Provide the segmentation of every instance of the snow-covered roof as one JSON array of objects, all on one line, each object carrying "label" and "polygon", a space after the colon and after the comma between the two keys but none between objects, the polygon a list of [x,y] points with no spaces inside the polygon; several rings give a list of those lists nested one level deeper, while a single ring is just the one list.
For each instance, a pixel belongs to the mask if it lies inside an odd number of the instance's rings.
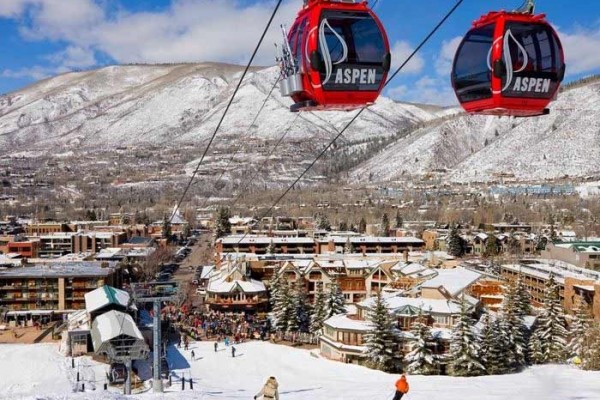
[{"label": "snow-covered roof", "polygon": [[231,235],[216,240],[219,241],[223,244],[231,245],[258,244],[267,245],[271,243],[278,244],[314,244],[314,239],[305,237],[273,237],[249,235]]},{"label": "snow-covered roof", "polygon": [[114,264],[111,263],[108,268],[102,267],[100,262],[60,262],[48,260],[48,264],[37,264],[32,266],[28,266],[20,268],[12,268],[4,271],[0,271],[0,277],[4,278],[8,277],[13,278],[21,277],[25,278],[29,277],[50,278],[73,277],[105,277],[114,272],[113,268]]},{"label": "snow-covered roof", "polygon": [[124,250],[120,248],[116,248],[108,247],[110,248],[105,248],[100,250],[95,256],[96,259],[108,259],[113,258],[118,256],[122,256],[121,251]]},{"label": "snow-covered roof", "polygon": [[136,343],[145,346],[144,338],[130,315],[115,310],[111,310],[96,317],[92,323],[91,336],[94,349],[97,352],[107,352],[110,345],[109,341],[123,335],[136,339]]},{"label": "snow-covered roof", "polygon": [[535,259],[537,260],[523,260],[518,264],[510,264],[502,265],[502,268],[532,276],[544,279],[548,279],[551,272],[554,275],[555,279],[558,283],[564,284],[564,278],[569,277],[579,279],[592,280],[600,282],[600,272],[588,269],[578,267],[572,264],[557,260]]},{"label": "snow-covered roof", "polygon": [[424,244],[424,241],[418,238],[414,237],[390,237],[368,236],[354,236],[350,237],[346,236],[326,236],[317,240],[322,243],[327,243],[331,241],[340,244],[345,244],[349,239],[352,244],[370,243],[385,244]]},{"label": "snow-covered roof", "polygon": [[111,304],[120,306],[126,309],[129,305],[130,297],[129,292],[106,285],[105,285],[85,294],[86,310],[91,313],[104,307]]},{"label": "snow-covered roof", "polygon": [[208,293],[229,293],[235,290],[239,290],[245,293],[256,293],[265,292],[266,288],[263,282],[251,278],[247,276],[236,266],[224,266],[220,271],[214,271],[210,278],[206,289]]},{"label": "snow-covered roof", "polygon": [[86,331],[90,330],[90,318],[87,310],[83,309],[68,314],[68,331]]},{"label": "snow-covered roof", "polygon": [[406,276],[420,273],[426,271],[428,268],[418,263],[411,263],[399,262],[391,268],[392,271],[400,274]]},{"label": "snow-covered roof", "polygon": [[203,266],[201,271],[201,275],[200,278],[203,279],[208,279],[211,274],[215,269],[215,267],[214,265],[210,265],[208,266]]},{"label": "snow-covered roof", "polygon": [[465,289],[476,281],[481,278],[482,274],[478,272],[460,267],[453,269],[446,269],[438,270],[438,275],[435,277],[425,282],[420,286],[423,288],[435,288],[444,287],[453,297],[460,293]]},{"label": "snow-covered roof", "polygon": [[340,330],[348,330],[362,332],[367,332],[373,329],[372,328],[369,322],[364,320],[351,319],[345,314],[341,314],[339,315],[335,315],[324,321],[324,324],[332,328]]},{"label": "snow-covered roof", "polygon": [[343,261],[347,269],[370,269],[375,268],[377,264],[378,264],[382,261],[374,259],[373,259],[351,259]]},{"label": "snow-covered roof", "polygon": [[[392,312],[399,315],[403,314],[410,315],[418,315],[420,311],[423,313],[444,314],[460,314],[460,304],[455,301],[440,299],[417,298],[405,297],[399,294],[395,294],[391,296],[385,297],[386,308]],[[358,303],[358,306],[362,308],[369,308],[373,306],[375,301],[373,297]]]},{"label": "snow-covered roof", "polygon": [[236,216],[229,218],[229,222],[233,225],[244,225],[253,224],[257,221],[253,218],[249,217],[243,217]]}]

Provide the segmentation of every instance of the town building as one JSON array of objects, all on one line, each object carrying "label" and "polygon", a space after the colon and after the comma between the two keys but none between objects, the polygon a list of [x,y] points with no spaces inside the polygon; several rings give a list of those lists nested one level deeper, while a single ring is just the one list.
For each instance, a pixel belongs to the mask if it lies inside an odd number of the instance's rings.
[{"label": "town building", "polygon": [[549,243],[541,253],[542,258],[553,259],[559,260],[584,268],[600,271],[600,241],[570,241],[572,242]]},{"label": "town building", "polygon": [[520,275],[532,298],[532,303],[536,306],[543,304],[545,285],[552,274],[559,287],[559,295],[565,310],[573,314],[577,307],[589,308],[595,320],[600,320],[600,272],[578,267],[578,266],[557,260],[533,259],[524,259],[515,264],[506,264],[500,266],[501,277],[510,282],[514,282]]},{"label": "town building", "polygon": [[247,262],[237,260],[226,263],[222,266],[220,270],[216,271],[210,276],[206,289],[205,303],[210,309],[225,311],[260,311],[265,310],[268,306],[268,294],[264,283],[250,277],[250,270]]},{"label": "town building", "polygon": [[[469,312],[476,313],[480,305],[479,300],[469,294],[470,289],[484,276],[479,272],[464,268],[458,268],[449,270],[437,270],[435,276],[409,291],[398,291],[382,294],[389,312],[395,321],[395,325],[403,339],[403,343],[406,347],[412,338],[410,330],[413,325],[418,319],[431,326],[436,345],[434,352],[438,354],[445,354],[449,349],[449,342],[451,335],[451,329],[457,321],[461,312],[461,302],[466,301]],[[332,317],[324,322],[323,334],[320,338],[320,352],[323,356],[338,361],[361,364],[365,358],[365,334],[369,333],[371,328],[367,320],[368,311],[373,305],[376,298],[370,297],[356,305],[357,312],[353,314],[343,314]]]},{"label": "town building", "polygon": [[50,314],[57,314],[81,309],[85,306],[84,299],[86,293],[106,284],[119,286],[121,282],[120,272],[114,263],[102,262],[56,262],[44,264],[36,264],[23,267],[0,270],[0,308],[7,309],[7,318],[21,316],[31,321],[31,315]]}]

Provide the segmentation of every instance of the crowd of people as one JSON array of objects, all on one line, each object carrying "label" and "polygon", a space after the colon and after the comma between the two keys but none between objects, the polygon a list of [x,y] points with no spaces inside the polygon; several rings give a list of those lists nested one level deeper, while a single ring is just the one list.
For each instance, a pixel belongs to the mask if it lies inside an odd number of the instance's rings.
[{"label": "crowd of people", "polygon": [[248,314],[243,312],[236,312],[204,311],[196,309],[188,310],[184,307],[180,309],[176,309],[173,307],[169,307],[163,311],[164,316],[177,328],[181,336],[181,341],[187,341],[188,337],[196,341],[203,340],[215,340],[218,342],[222,341],[233,344],[240,343],[252,339],[264,340],[269,338],[270,324],[268,320],[261,320],[255,315]]}]

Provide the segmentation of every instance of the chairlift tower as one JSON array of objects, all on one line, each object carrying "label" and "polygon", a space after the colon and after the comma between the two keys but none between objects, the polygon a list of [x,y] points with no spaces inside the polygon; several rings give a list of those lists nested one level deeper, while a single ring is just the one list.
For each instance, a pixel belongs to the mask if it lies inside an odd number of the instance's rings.
[{"label": "chairlift tower", "polygon": [[[161,317],[160,319],[162,302],[175,301],[179,300],[180,291],[177,282],[158,282],[140,283],[132,284],[132,297],[136,303],[153,303],[153,309],[154,313],[153,320],[153,393],[163,393],[163,388],[161,374]],[[128,379],[130,388],[132,382]]]}]

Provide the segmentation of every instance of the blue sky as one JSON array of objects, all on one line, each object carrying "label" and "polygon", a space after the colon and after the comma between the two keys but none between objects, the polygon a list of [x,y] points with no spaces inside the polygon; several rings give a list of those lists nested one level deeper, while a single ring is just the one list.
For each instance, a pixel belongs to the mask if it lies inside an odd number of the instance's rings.
[{"label": "blue sky", "polygon": [[[274,0],[0,0],[0,94],[13,91],[42,78],[71,70],[86,69],[112,64],[137,62],[142,63],[196,61],[220,61],[243,63],[247,60],[274,4]],[[406,69],[390,86],[386,94],[398,100],[444,104],[452,104],[454,100],[448,77],[450,63],[457,44],[474,19],[491,10],[516,8],[521,0],[465,0],[458,10]],[[567,0],[537,0],[537,11],[545,13],[560,33],[567,56],[567,81],[600,72],[600,2],[596,0],[571,1]],[[454,0],[380,0],[375,9],[386,28],[393,50],[396,65],[413,49],[454,3]],[[285,0],[259,56],[259,65],[272,64],[273,50],[272,42],[279,40],[278,24],[291,24],[302,0]]]}]

